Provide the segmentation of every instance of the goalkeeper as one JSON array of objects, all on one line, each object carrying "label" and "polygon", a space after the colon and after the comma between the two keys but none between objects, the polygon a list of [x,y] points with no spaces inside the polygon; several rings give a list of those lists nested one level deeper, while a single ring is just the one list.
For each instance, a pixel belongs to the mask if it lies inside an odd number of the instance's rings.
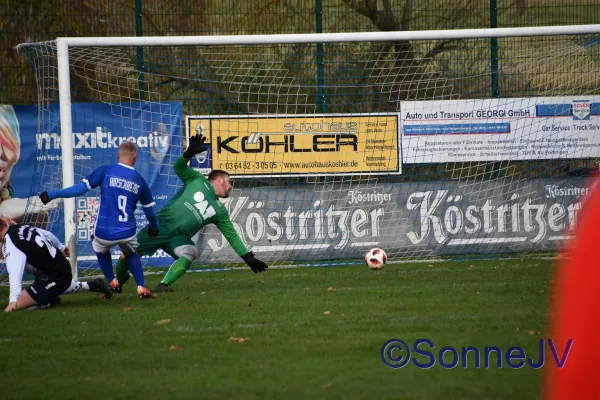
[{"label": "goalkeeper", "polygon": [[[140,256],[153,254],[160,248],[176,259],[161,282],[152,292],[173,292],[171,285],[181,277],[192,264],[198,255],[196,247],[191,238],[206,225],[211,223],[215,224],[235,251],[255,273],[264,272],[268,267],[264,262],[254,258],[253,253],[248,251],[232,224],[228,211],[218,199],[228,197],[232,187],[228,173],[221,170],[214,170],[209,173],[208,179],[187,164],[194,155],[204,151],[205,137],[197,135],[190,138],[189,146],[182,156],[178,158],[174,165],[175,174],[183,181],[183,186],[157,215],[161,232],[154,238],[150,236],[147,226],[138,232],[137,239],[139,244],[137,250]],[[116,265],[116,275],[121,287],[129,278],[127,260],[121,256]]]}]

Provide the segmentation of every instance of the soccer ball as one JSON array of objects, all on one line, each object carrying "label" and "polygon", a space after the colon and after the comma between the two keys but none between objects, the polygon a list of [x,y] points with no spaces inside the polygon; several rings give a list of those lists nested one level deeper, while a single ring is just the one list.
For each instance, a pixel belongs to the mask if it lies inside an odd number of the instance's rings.
[{"label": "soccer ball", "polygon": [[374,270],[379,270],[383,268],[387,261],[387,254],[382,249],[378,248],[373,248],[368,251],[365,255],[365,259],[366,265],[370,268]]}]

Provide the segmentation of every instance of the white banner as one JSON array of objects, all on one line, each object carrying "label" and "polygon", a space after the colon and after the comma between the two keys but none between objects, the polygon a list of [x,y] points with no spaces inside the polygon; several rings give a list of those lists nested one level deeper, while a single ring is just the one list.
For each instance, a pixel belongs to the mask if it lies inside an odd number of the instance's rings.
[{"label": "white banner", "polygon": [[[495,181],[442,181],[369,184],[352,184],[335,182],[307,187],[303,185],[274,186],[234,189],[231,196],[223,201],[231,216],[234,227],[248,248],[267,262],[286,260],[330,260],[362,257],[369,248],[380,247],[387,251],[388,255],[421,256],[460,254],[487,254],[554,251],[563,246],[573,233],[583,201],[589,192],[588,182],[583,178],[517,180],[500,185]],[[217,228],[211,223],[198,236],[197,247],[201,263],[239,262],[239,258]]]},{"label": "white banner", "polygon": [[600,96],[582,96],[578,97],[545,97],[472,100],[412,101],[402,102],[400,116],[402,136],[403,163],[430,163],[509,160],[561,159],[600,157]]}]

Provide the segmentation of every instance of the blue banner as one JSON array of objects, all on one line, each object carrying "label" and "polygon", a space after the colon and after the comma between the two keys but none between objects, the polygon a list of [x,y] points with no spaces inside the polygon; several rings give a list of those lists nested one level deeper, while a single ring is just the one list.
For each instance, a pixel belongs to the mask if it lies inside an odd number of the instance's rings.
[{"label": "blue banner", "polygon": [[[173,164],[182,152],[182,107],[180,102],[139,102],[112,104],[86,103],[73,103],[72,108],[73,147],[75,183],[79,182],[97,167],[118,162],[117,154],[119,145],[124,141],[133,141],[138,147],[138,157],[135,168],[147,181],[153,193],[157,212],[181,186],[181,182],[173,171]],[[0,213],[20,222],[27,222],[52,231],[60,240],[64,240],[64,223],[62,201],[54,202],[48,207],[43,207],[36,196],[42,191],[62,188],[62,170],[61,141],[58,105],[50,105],[39,117],[38,106],[12,106],[2,105],[0,109],[0,142],[2,155],[0,162]],[[77,226],[77,242],[79,263],[83,268],[88,264],[97,264],[95,255],[91,247],[91,239],[99,202],[100,189],[94,189],[75,199]],[[148,223],[139,204],[135,214],[139,229]],[[155,257],[160,264],[167,265],[173,260],[167,255],[165,260]],[[118,247],[112,250],[118,255]]]}]

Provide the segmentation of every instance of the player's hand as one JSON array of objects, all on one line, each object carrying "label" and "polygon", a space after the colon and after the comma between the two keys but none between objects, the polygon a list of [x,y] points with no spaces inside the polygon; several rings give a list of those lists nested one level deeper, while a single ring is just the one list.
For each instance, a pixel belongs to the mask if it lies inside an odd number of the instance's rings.
[{"label": "player's hand", "polygon": [[151,227],[148,228],[148,233],[151,239],[152,238],[156,238],[159,234],[159,229],[154,229]]},{"label": "player's hand", "polygon": [[68,247],[65,247],[63,252],[66,257],[70,257],[70,251]]},{"label": "player's hand", "polygon": [[255,258],[253,253],[249,252],[243,256],[242,257],[247,264],[252,270],[255,273],[259,273],[264,271],[268,268],[267,264],[262,261]]},{"label": "player's hand", "polygon": [[9,302],[8,306],[6,307],[4,311],[6,312],[10,312],[15,311],[17,306],[17,302]]},{"label": "player's hand", "polygon": [[202,135],[197,135],[190,137],[188,148],[182,155],[186,158],[192,158],[193,156],[206,150],[205,143],[206,137]]},{"label": "player's hand", "polygon": [[40,199],[44,205],[47,205],[50,201],[49,196],[47,191],[43,191],[39,196]]}]

